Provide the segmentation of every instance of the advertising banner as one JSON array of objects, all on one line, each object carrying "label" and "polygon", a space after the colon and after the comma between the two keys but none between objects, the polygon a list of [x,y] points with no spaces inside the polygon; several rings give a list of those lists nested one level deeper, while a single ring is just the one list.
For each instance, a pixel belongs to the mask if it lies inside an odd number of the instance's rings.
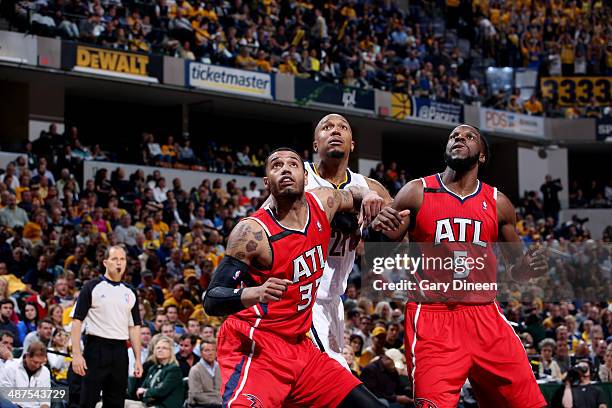
[{"label": "advertising banner", "polygon": [[500,131],[535,137],[544,137],[544,118],[534,116],[519,114],[515,113],[484,108],[480,108],[480,126],[483,130],[490,131]]},{"label": "advertising banner", "polygon": [[187,86],[197,88],[248,96],[269,99],[273,99],[273,83],[272,76],[266,73],[236,69],[221,66],[199,63],[191,61],[186,61],[186,71],[185,80]]},{"label": "advertising banner", "polygon": [[596,132],[597,140],[604,141],[612,142],[612,116],[605,116],[596,120]]},{"label": "advertising banner", "polygon": [[319,106],[329,108],[335,108],[340,107],[346,110],[349,110],[372,114],[375,109],[375,95],[373,90],[366,90],[358,88],[347,87],[337,84],[311,80],[312,79],[295,78],[295,100],[298,105],[309,106]]},{"label": "advertising banner", "polygon": [[392,103],[391,116],[396,119],[403,120],[409,118],[414,118],[431,122],[450,124],[460,124],[463,120],[463,106],[435,101],[425,98],[411,97],[405,94],[397,93],[392,93]]},{"label": "advertising banner", "polygon": [[85,45],[65,41],[62,45],[62,68],[79,72],[83,72],[126,79],[150,82],[160,82],[162,78],[162,57],[151,55],[117,50]]}]

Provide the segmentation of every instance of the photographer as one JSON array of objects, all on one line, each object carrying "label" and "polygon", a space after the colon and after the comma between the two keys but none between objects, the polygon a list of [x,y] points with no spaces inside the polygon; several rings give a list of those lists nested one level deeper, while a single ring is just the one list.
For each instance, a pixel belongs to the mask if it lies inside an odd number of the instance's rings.
[{"label": "photographer", "polygon": [[563,189],[560,178],[553,180],[550,175],[546,175],[545,182],[540,189],[542,193],[543,199],[543,208],[545,216],[554,218],[556,224],[558,218],[558,214],[560,210],[560,202],[558,196],[558,192]]},{"label": "photographer", "polygon": [[565,381],[565,387],[563,391],[562,399],[561,403],[563,408],[607,408],[602,390],[591,382],[591,371],[589,363],[585,361],[579,362],[568,371]]}]

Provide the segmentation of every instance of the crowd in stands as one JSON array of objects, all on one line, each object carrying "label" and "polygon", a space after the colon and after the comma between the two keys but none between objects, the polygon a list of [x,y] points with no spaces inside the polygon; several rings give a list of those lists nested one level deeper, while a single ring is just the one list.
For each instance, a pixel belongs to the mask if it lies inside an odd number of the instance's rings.
[{"label": "crowd in stands", "polygon": [[[537,68],[542,75],[610,75],[612,68],[612,49],[610,45],[610,7],[603,0],[567,0],[515,2],[447,0],[443,13],[438,15],[430,1],[411,2],[408,9],[403,9],[393,0],[371,2],[318,0],[284,1],[217,1],[159,0],[146,2],[98,1],[22,1],[8,2],[3,14],[17,27],[41,34],[94,43],[115,49],[163,53],[187,59],[263,72],[277,72],[367,89],[375,88],[443,101],[461,103],[479,101],[491,106],[538,115],[555,111],[556,107],[534,100],[521,101],[519,93],[489,95],[484,82],[471,75],[472,69],[478,69],[473,55],[500,66]],[[577,108],[567,109],[567,115],[601,114],[600,108],[594,105],[583,112]],[[468,47],[459,47],[458,38],[468,40]]]},{"label": "crowd in stands", "polygon": [[205,146],[198,146],[194,148],[191,144],[191,140],[186,139],[179,143],[172,136],[168,136],[163,144],[158,143],[151,132],[143,132],[140,147],[141,154],[140,163],[153,166],[172,167],[183,169],[203,170],[218,173],[238,174],[254,176],[263,176],[265,159],[270,151],[269,145],[265,144],[252,151],[250,145],[245,145],[240,149],[232,148],[229,143],[218,143],[213,140],[207,140]]}]

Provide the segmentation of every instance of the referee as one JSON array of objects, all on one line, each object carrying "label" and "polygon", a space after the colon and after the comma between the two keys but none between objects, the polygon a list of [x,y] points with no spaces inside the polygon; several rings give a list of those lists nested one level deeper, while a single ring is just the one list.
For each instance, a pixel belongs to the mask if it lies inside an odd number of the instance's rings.
[{"label": "referee", "polygon": [[[135,357],[134,376],[140,377],[142,373],[140,335],[140,319],[137,296],[135,290],[121,280],[126,268],[126,252],[121,246],[112,246],[107,249],[103,263],[106,269],[105,275],[88,281],[82,288],[75,306],[71,334],[73,349],[72,367],[74,372],[82,377],[79,407],[94,408],[100,397],[100,391],[103,391],[103,408],[123,408],[127,385],[128,367],[128,357],[126,340],[130,339]],[[84,352],[81,352],[80,345],[82,326],[86,318],[86,332]]]}]

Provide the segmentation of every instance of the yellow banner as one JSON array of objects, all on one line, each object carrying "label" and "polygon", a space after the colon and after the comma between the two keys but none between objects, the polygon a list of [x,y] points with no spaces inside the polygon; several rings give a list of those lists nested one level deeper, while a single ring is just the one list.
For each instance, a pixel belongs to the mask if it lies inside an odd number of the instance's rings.
[{"label": "yellow banner", "polygon": [[149,63],[149,57],[145,55],[135,54],[120,51],[108,50],[98,48],[81,46],[77,46],[76,66],[83,67],[142,76],[148,76],[147,68]]},{"label": "yellow banner", "polygon": [[543,77],[540,81],[540,86],[543,98],[548,99],[561,106],[583,106],[590,105],[592,100],[597,105],[609,105],[612,101],[611,94],[612,82],[612,78],[608,77]]}]

